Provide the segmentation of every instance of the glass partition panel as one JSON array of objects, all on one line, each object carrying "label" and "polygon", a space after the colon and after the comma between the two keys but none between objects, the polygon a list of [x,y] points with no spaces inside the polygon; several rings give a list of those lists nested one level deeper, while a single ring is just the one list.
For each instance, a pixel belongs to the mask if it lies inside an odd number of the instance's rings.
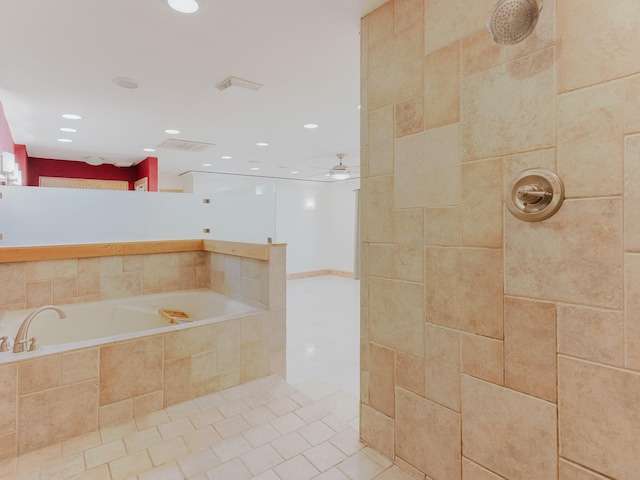
[{"label": "glass partition panel", "polygon": [[[214,225],[210,223],[209,206],[202,201],[210,196],[200,194],[97,190],[33,187],[0,187],[0,232],[2,236],[0,247],[97,243],[214,238]],[[210,228],[212,233],[204,234],[204,228]]]},{"label": "glass partition panel", "polygon": [[210,194],[211,203],[209,216],[211,227],[211,239],[264,244],[270,237],[276,244],[276,204],[275,200],[276,190],[276,183],[269,183],[260,185],[253,185]]}]

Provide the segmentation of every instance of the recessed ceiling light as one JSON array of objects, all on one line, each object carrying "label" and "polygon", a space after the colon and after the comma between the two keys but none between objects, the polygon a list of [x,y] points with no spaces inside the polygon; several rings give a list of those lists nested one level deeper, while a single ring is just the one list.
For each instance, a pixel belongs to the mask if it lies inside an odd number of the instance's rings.
[{"label": "recessed ceiling light", "polygon": [[143,151],[148,152],[155,152],[155,149],[151,148],[143,148]]},{"label": "recessed ceiling light", "polygon": [[180,134],[180,131],[175,129],[167,129],[164,131],[168,134]]},{"label": "recessed ceiling light", "polygon": [[210,167],[213,165],[209,163],[203,163],[202,166],[206,167]]},{"label": "recessed ceiling light", "polygon": [[319,127],[319,125],[311,123],[303,125],[303,127],[306,129],[315,129]]},{"label": "recessed ceiling light", "polygon": [[251,167],[251,170],[254,171],[258,171],[261,169],[257,167]]},{"label": "recessed ceiling light", "polygon": [[233,158],[230,156],[222,156],[221,158],[226,160],[231,159]]},{"label": "recessed ceiling light", "polygon": [[75,120],[79,120],[83,118],[79,115],[73,114],[63,114],[62,117],[66,119]]},{"label": "recessed ceiling light", "polygon": [[61,127],[60,130],[61,131],[69,133],[77,133],[77,129],[70,128],[66,127]]},{"label": "recessed ceiling light", "polygon": [[294,170],[289,173],[293,174],[299,174],[299,171],[295,170]]},{"label": "recessed ceiling light", "polygon": [[59,142],[66,143],[70,143],[73,141],[70,139],[60,138],[56,140]]},{"label": "recessed ceiling light", "polygon": [[265,142],[259,142],[255,144],[258,146],[263,147],[269,146],[269,144]]},{"label": "recessed ceiling light", "polygon": [[168,0],[168,3],[171,8],[182,13],[195,13],[199,7],[198,3],[194,0]]},{"label": "recessed ceiling light", "polygon": [[112,79],[113,82],[119,86],[120,86],[127,89],[136,89],[140,86],[139,85],[138,81],[132,78],[124,77],[117,77]]}]

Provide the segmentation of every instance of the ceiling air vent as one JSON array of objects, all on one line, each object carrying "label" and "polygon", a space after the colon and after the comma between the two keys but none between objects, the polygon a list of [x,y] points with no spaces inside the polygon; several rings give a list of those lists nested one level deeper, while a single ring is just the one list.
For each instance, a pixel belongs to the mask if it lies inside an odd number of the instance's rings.
[{"label": "ceiling air vent", "polygon": [[180,151],[185,152],[200,152],[210,147],[216,145],[211,143],[198,142],[185,140],[173,139],[167,139],[156,147],[157,148]]},{"label": "ceiling air vent", "polygon": [[234,77],[230,77],[225,80],[217,84],[216,87],[221,91],[231,93],[240,96],[247,96],[252,94],[259,90],[263,86],[260,84],[244,80]]}]

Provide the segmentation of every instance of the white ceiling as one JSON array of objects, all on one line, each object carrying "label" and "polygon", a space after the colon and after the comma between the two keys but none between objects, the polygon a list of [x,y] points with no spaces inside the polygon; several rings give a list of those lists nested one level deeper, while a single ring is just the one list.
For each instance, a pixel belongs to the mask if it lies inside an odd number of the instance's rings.
[{"label": "white ceiling", "polygon": [[[16,143],[26,145],[29,156],[83,161],[90,156],[101,156],[108,162],[125,165],[143,160],[148,154],[159,157],[159,171],[179,174],[191,170],[329,181],[326,170],[337,162],[336,153],[345,153],[344,163],[353,167],[359,165],[359,19],[386,0],[199,0],[201,10],[191,15],[175,12],[162,0],[1,0],[0,5],[0,96]],[[240,97],[218,91],[214,86],[231,75],[262,84],[262,89],[252,96]],[[199,153],[159,149],[154,153],[144,153],[143,148],[156,146],[169,137],[216,144]],[[116,77],[132,77],[140,83],[136,90],[121,88],[111,80]],[[82,114],[83,120],[74,121],[61,119],[63,113]],[[79,133],[62,133],[60,127],[77,127]],[[305,123],[320,124],[316,130],[303,129]],[[180,129],[180,135],[165,134],[164,129]],[[57,138],[71,138],[74,143],[62,144]],[[257,147],[256,142],[269,142],[269,147]],[[231,161],[219,158],[224,155],[232,155]]]}]

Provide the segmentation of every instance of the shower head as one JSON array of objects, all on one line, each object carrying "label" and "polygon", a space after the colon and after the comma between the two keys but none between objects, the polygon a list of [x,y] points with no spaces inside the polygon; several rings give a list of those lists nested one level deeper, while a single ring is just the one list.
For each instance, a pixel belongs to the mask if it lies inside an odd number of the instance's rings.
[{"label": "shower head", "polygon": [[501,44],[510,45],[518,43],[528,37],[534,29],[543,6],[542,0],[499,0],[493,9],[487,23],[487,27],[494,41]]}]

